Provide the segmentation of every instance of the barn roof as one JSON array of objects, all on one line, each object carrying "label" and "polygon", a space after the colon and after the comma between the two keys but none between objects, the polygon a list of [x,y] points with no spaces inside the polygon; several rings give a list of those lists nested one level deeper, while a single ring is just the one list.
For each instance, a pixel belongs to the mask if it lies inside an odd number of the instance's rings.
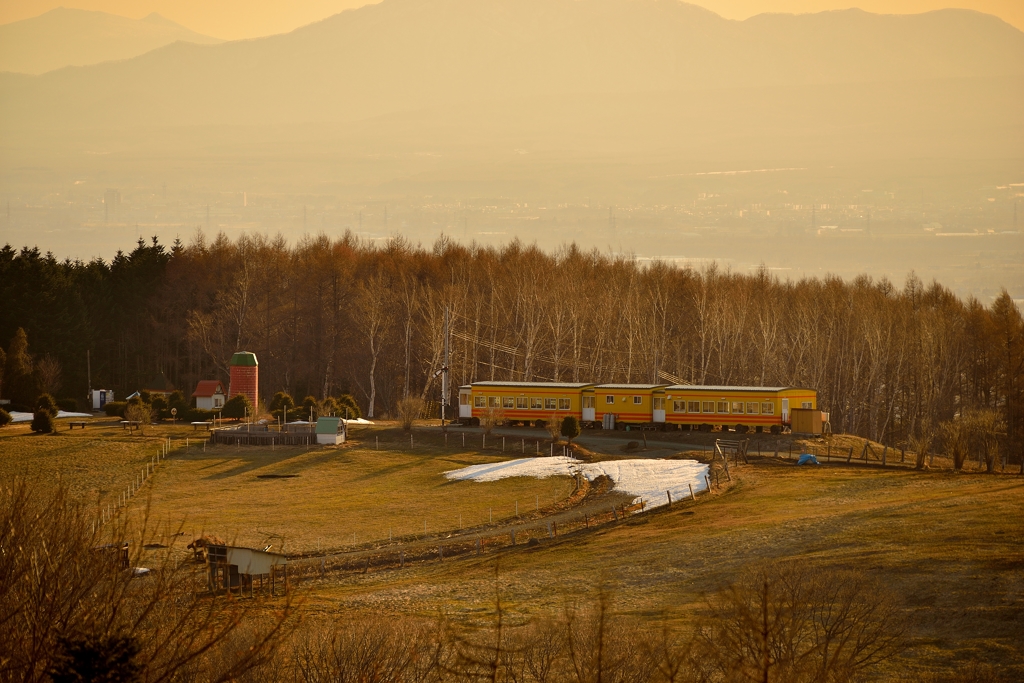
[{"label": "barn roof", "polygon": [[211,397],[217,393],[225,394],[226,393],[223,387],[223,383],[218,380],[200,380],[191,396],[194,397]]},{"label": "barn roof", "polygon": [[171,384],[162,371],[158,373],[158,375],[149,380],[141,389],[154,393],[170,393],[174,391],[174,386]]}]

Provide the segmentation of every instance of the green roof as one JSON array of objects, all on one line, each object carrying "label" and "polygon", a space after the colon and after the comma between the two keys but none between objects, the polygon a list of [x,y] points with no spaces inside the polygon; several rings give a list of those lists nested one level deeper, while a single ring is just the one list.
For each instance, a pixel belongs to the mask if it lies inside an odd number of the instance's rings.
[{"label": "green roof", "polygon": [[258,366],[258,362],[254,353],[248,352],[235,352],[232,357],[229,364],[231,366]]},{"label": "green roof", "polygon": [[316,434],[339,434],[339,423],[341,422],[341,418],[335,417],[318,417],[316,424]]}]

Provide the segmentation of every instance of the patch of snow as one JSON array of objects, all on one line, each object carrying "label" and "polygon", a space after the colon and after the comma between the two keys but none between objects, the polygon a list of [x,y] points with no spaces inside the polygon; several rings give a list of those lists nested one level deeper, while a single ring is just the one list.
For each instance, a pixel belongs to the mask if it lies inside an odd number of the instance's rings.
[{"label": "patch of snow", "polygon": [[[33,413],[27,412],[13,411],[9,413],[12,418],[12,423],[20,423],[31,422],[33,418]],[[93,416],[89,413],[85,413],[58,411],[56,417],[57,419],[68,418],[88,418]]]},{"label": "patch of snow", "polygon": [[545,478],[551,476],[570,476],[577,467],[590,482],[602,475],[607,476],[614,482],[613,490],[642,499],[651,507],[668,504],[666,491],[671,492],[673,502],[689,497],[691,484],[695,493],[706,489],[705,477],[709,466],[693,460],[638,459],[585,463],[564,456],[524,458],[501,462],[470,466],[444,473],[448,480],[493,481],[510,477],[526,477]]},{"label": "patch of snow", "polygon": [[343,420],[346,424],[363,425],[370,425],[375,424],[371,421],[367,420],[363,418],[352,418],[347,420]]}]

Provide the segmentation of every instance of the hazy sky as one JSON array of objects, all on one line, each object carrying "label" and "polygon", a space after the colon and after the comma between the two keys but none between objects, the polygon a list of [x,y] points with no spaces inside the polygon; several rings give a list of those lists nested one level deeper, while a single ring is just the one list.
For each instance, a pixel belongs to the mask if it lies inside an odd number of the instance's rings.
[{"label": "hazy sky", "polygon": [[[157,12],[198,32],[224,39],[248,38],[283,32],[350,8],[368,4],[364,0],[202,0],[0,0],[0,24],[35,16],[59,6],[104,11],[138,19],[152,12]],[[1024,0],[696,0],[694,4],[702,5],[728,18],[740,19],[764,12],[811,12],[855,6],[869,11],[885,13],[913,13],[953,6],[973,9],[996,15],[1024,31]]]}]

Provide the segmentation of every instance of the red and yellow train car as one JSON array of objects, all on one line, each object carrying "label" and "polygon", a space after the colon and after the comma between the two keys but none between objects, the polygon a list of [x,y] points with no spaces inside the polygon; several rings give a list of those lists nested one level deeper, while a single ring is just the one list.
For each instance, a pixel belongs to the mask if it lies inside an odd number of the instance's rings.
[{"label": "red and yellow train car", "polygon": [[666,388],[666,423],[684,428],[705,425],[753,429],[757,431],[771,430],[773,426],[779,429],[790,424],[792,409],[817,409],[817,398],[815,390],[793,387],[754,387],[674,385]]},{"label": "red and yellow train car", "polygon": [[[491,381],[460,386],[459,419],[465,424],[477,424],[487,415],[506,424],[537,424],[538,420],[545,422],[558,421],[569,415],[576,417],[584,426],[610,429],[634,427],[663,429],[736,428],[740,431],[777,431],[791,424],[793,411],[817,411],[817,398],[815,390],[795,387],[756,387],[643,384],[612,384]],[[822,413],[818,425],[828,422]]]},{"label": "red and yellow train car", "polygon": [[459,416],[461,421],[476,424],[489,413],[507,424],[524,424],[528,422],[560,420],[571,414],[583,422],[583,390],[593,385],[585,383],[516,382],[486,381],[460,387]]}]

